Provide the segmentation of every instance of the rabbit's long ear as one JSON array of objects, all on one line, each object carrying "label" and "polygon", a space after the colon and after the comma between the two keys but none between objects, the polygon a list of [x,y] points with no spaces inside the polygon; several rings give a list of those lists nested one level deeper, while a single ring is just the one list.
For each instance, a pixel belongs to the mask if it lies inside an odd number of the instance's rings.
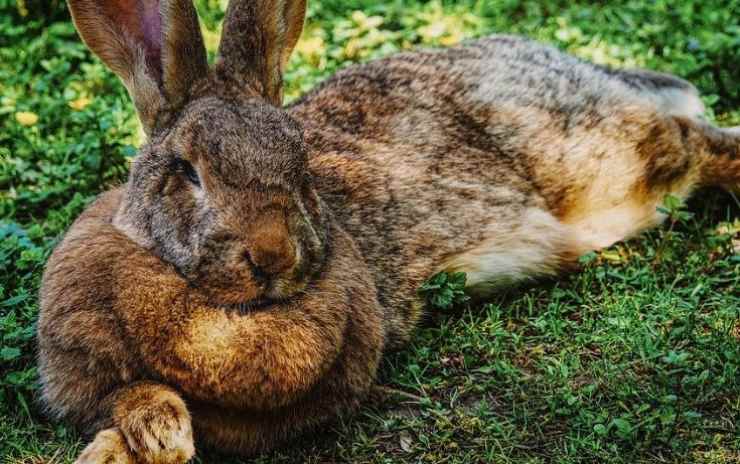
[{"label": "rabbit's long ear", "polygon": [[69,0],[69,5],[76,28],[86,45],[113,71],[119,76],[130,93],[146,131],[150,133],[162,108],[175,108],[184,101],[192,83],[207,73],[207,60],[196,12],[191,0]]},{"label": "rabbit's long ear", "polygon": [[250,85],[270,102],[278,106],[282,104],[282,71],[302,32],[306,8],[306,0],[231,0],[227,8],[216,68],[218,72],[239,80],[246,85]]}]

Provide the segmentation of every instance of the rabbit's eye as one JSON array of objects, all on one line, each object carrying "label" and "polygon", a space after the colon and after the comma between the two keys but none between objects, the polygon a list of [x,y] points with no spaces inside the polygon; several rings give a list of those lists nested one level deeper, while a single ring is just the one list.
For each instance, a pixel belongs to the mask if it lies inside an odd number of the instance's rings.
[{"label": "rabbit's eye", "polygon": [[188,181],[197,186],[200,186],[200,180],[197,173],[195,169],[190,162],[181,158],[177,158],[175,167],[177,171],[182,173],[188,180]]}]

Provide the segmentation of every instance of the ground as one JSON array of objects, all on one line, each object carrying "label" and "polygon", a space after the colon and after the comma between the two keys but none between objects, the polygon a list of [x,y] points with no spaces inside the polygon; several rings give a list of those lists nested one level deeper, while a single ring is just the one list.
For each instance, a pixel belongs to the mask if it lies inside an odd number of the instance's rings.
[{"label": "ground", "polygon": [[[360,413],[255,462],[608,463],[740,463],[740,201],[730,194],[706,190],[685,206],[667,198],[670,219],[664,227],[581,260],[582,270],[557,280],[511,290],[490,301],[447,304],[454,281],[433,292],[432,315],[408,348],[384,361],[379,391]],[[74,218],[97,193],[125,178],[128,164],[142,138],[122,86],[79,42],[61,1],[0,0],[0,363],[0,462],[71,462],[83,444],[68,426],[45,419],[38,405],[33,336],[39,277],[50,250]],[[294,98],[342,66],[418,46],[442,46],[494,32],[525,34],[600,63],[618,66],[640,66],[678,74],[698,85],[710,109],[707,116],[723,125],[740,125],[740,0],[570,1],[464,0],[457,2],[346,0],[315,0],[310,2],[307,27],[286,76],[288,98]],[[199,0],[208,47],[215,50],[224,1]],[[202,453],[201,462],[230,461],[211,453]]]}]

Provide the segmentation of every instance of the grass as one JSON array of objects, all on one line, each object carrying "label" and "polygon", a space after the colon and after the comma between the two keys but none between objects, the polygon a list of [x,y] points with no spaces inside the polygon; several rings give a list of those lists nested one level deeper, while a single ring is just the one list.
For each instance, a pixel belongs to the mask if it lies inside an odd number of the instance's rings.
[{"label": "grass", "polygon": [[[383,388],[359,414],[298,441],[296,445],[259,458],[255,462],[608,463],[740,463],[740,202],[726,193],[706,190],[686,206],[667,201],[671,220],[662,228],[582,259],[582,271],[558,280],[512,290],[489,302],[468,302],[456,292],[460,276],[435,280],[425,291],[433,304],[432,314],[409,348],[386,359],[380,376]],[[46,421],[36,403],[38,389],[34,358],[34,322],[38,311],[36,295],[44,261],[64,230],[96,194],[123,179],[141,136],[123,87],[79,42],[61,1],[0,0],[0,383],[0,462],[71,462],[82,445],[77,434],[63,424]],[[696,82],[710,107],[708,116],[726,125],[740,124],[740,2],[736,0],[634,1],[601,2],[571,1],[464,0],[460,2],[327,0],[311,2],[306,30],[286,76],[288,98],[294,98],[342,66],[416,46],[450,45],[466,38],[497,32],[526,34],[603,64],[646,67],[675,73]],[[223,1],[199,0],[209,49],[217,45]],[[202,462],[229,460],[206,453]]]}]

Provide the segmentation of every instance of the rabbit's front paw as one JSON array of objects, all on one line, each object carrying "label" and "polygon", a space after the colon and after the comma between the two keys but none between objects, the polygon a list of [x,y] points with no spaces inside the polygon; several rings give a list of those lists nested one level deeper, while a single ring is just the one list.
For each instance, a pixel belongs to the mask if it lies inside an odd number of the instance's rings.
[{"label": "rabbit's front paw", "polygon": [[101,463],[118,464],[133,464],[134,462],[130,455],[124,438],[119,429],[115,428],[111,428],[100,431],[94,439],[82,452],[75,462],[75,464],[97,464]]},{"label": "rabbit's front paw", "polygon": [[183,400],[175,393],[165,390],[144,393],[145,398],[139,397],[137,401],[126,412],[118,424],[131,450],[138,462],[149,464],[180,464],[185,463],[191,459],[195,453],[190,415]]}]

